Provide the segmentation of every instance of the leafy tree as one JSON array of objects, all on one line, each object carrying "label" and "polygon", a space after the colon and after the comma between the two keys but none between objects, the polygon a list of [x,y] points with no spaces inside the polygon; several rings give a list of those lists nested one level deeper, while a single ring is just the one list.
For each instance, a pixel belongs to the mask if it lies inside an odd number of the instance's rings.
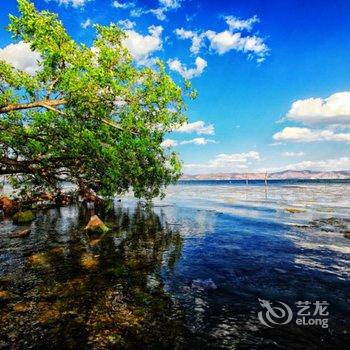
[{"label": "leafy tree", "polygon": [[10,24],[8,28],[14,39],[29,43],[32,50],[41,54],[39,68],[34,75],[15,69],[5,62],[0,60],[0,175],[10,175],[13,184],[27,191],[47,191],[59,193],[62,179],[76,184],[82,193],[92,190],[101,195],[109,196],[132,189],[136,197],[150,198],[162,194],[165,186],[177,180],[181,172],[181,163],[176,153],[161,146],[165,134],[186,121],[184,96],[194,97],[195,93],[187,81],[182,90],[166,72],[164,64],[159,60],[155,67],[139,67],[133,60],[127,49],[123,46],[124,32],[114,24],[107,26],[96,25],[96,38],[91,47],[76,43],[68,34],[56,15],[47,11],[38,12],[33,3],[27,0],[18,0],[20,16],[10,15]]}]

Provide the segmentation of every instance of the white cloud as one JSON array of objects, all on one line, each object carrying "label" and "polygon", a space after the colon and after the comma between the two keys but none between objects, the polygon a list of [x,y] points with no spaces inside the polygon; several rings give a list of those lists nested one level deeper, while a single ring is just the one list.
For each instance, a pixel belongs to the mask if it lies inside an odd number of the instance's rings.
[{"label": "white cloud", "polygon": [[4,48],[0,49],[0,60],[4,60],[15,68],[22,70],[32,75],[39,69],[39,62],[41,61],[41,57],[39,53],[35,52],[30,49],[30,45],[22,41],[16,44],[10,44]]},{"label": "white cloud", "polygon": [[151,9],[145,12],[146,13],[151,13],[155,15],[158,20],[163,21],[166,19],[166,13],[165,15],[166,9],[164,8],[158,8],[156,9]]},{"label": "white cloud", "polygon": [[224,18],[229,28],[221,32],[217,32],[212,30],[202,31],[197,31],[187,30],[183,28],[179,28],[175,30],[177,37],[184,40],[191,40],[192,44],[190,50],[193,53],[198,54],[202,47],[206,46],[208,40],[209,42],[209,46],[212,51],[220,55],[224,54],[232,50],[244,52],[248,54],[248,57],[256,57],[257,62],[263,62],[269,50],[263,39],[255,35],[247,35],[242,31],[251,31],[255,23],[259,22],[257,16],[244,20],[242,20],[232,16],[228,16]]},{"label": "white cloud", "polygon": [[284,152],[283,151],[282,156],[289,157],[301,157],[305,156],[305,153],[301,151],[302,152]]},{"label": "white cloud", "polygon": [[155,15],[158,20],[163,21],[166,19],[166,13],[171,10],[174,10],[180,7],[181,5],[182,0],[159,0],[158,3],[159,3],[159,7],[152,9],[147,10],[140,8],[135,9],[129,12],[132,17],[139,17],[143,14],[147,14],[151,13],[151,14]]},{"label": "white cloud", "polygon": [[259,153],[255,151],[251,151],[244,153],[222,154],[218,154],[215,158],[211,160],[206,163],[198,164],[185,164],[184,167],[185,172],[190,173],[195,173],[218,172],[233,172],[238,170],[247,169],[252,162],[259,161],[260,157]]},{"label": "white cloud", "polygon": [[71,6],[76,8],[80,7],[84,7],[87,2],[94,1],[92,0],[57,0],[55,1],[59,3],[59,5],[63,5],[67,6],[71,5]]},{"label": "white cloud", "polygon": [[228,24],[230,31],[239,31],[244,30],[251,31],[254,24],[259,22],[260,21],[257,16],[254,16],[246,20],[242,20],[236,17],[232,16],[226,16],[225,19],[227,24]]},{"label": "white cloud", "polygon": [[274,143],[270,143],[269,146],[274,147],[280,146],[285,144],[281,142],[272,142]]},{"label": "white cloud", "polygon": [[87,20],[81,23],[81,27],[85,29],[91,26],[92,24],[91,20],[89,19],[87,19]]},{"label": "white cloud", "polygon": [[175,9],[180,7],[180,4],[182,0],[159,0],[159,4],[164,7],[168,9]]},{"label": "white cloud", "polygon": [[120,20],[119,19],[118,24],[122,29],[126,30],[129,30],[133,28],[135,26],[135,22],[128,20],[130,19],[126,19],[124,20]]},{"label": "white cloud", "polygon": [[217,155],[215,159],[209,162],[209,164],[213,167],[223,167],[234,166],[240,163],[242,164],[246,164],[249,160],[259,160],[260,156],[258,152],[254,151],[249,151],[251,152],[243,153],[225,154],[221,154]]},{"label": "white cloud", "polygon": [[218,143],[214,140],[208,139],[201,137],[197,138],[196,138],[189,140],[185,140],[180,142],[176,140],[170,139],[165,139],[161,144],[162,147],[167,148],[174,147],[180,145],[192,144],[197,145],[206,145],[209,143]]},{"label": "white cloud", "polygon": [[126,9],[130,8],[135,7],[135,3],[133,2],[126,2],[114,1],[112,4],[112,6],[118,9]]},{"label": "white cloud", "polygon": [[182,126],[175,130],[173,131],[184,133],[196,133],[200,135],[202,134],[209,135],[213,135],[214,133],[214,125],[212,124],[206,125],[204,121],[198,120],[200,121],[195,121],[197,122],[183,124]]},{"label": "white cloud", "polygon": [[165,139],[161,144],[162,147],[167,148],[173,147],[178,145],[178,142],[174,140],[170,139]]},{"label": "white cloud", "polygon": [[201,48],[204,44],[203,41],[205,37],[204,33],[200,34],[198,33],[190,30],[186,30],[183,28],[176,28],[175,33],[179,39],[185,40],[188,39],[192,41],[192,45],[191,46],[190,51],[195,54],[198,54]]},{"label": "white cloud", "polygon": [[207,66],[207,62],[203,59],[201,57],[197,57],[195,61],[196,68],[188,68],[182,64],[180,60],[176,58],[177,59],[169,59],[167,62],[169,66],[170,69],[177,72],[186,79],[191,79],[194,77],[200,76],[203,72],[204,70]]},{"label": "white cloud", "polygon": [[141,8],[137,8],[130,11],[130,16],[133,17],[139,17],[144,13],[145,13]]},{"label": "white cloud", "polygon": [[350,142],[350,133],[335,133],[331,130],[313,130],[308,128],[300,127],[285,127],[282,131],[277,133],[273,136],[274,140],[279,141],[303,142],[326,141]]},{"label": "white cloud", "polygon": [[300,122],[307,124],[350,124],[350,92],[338,92],[324,99],[320,98],[312,98],[295,101],[292,105],[285,118],[289,120]]},{"label": "white cloud", "polygon": [[166,19],[166,12],[179,8],[182,0],[159,0],[159,3],[160,7],[155,9],[152,9],[146,12],[154,14],[158,20],[163,21]]},{"label": "white cloud", "polygon": [[340,157],[342,158],[334,159],[329,159],[318,161],[304,161],[297,163],[288,165],[282,168],[285,170],[308,170],[329,171],[333,171],[350,170],[350,158],[348,157]]},{"label": "white cloud", "polygon": [[180,143],[181,145],[190,144],[201,145],[205,145],[209,143],[216,143],[216,141],[214,140],[208,139],[201,137],[199,138],[195,138],[191,140],[187,140],[183,141]]},{"label": "white cloud", "polygon": [[210,30],[205,33],[210,42],[210,48],[214,51],[220,55],[224,54],[232,50],[241,51],[245,53],[256,55],[259,59],[259,61],[263,60],[267,53],[268,49],[262,39],[256,36],[242,36],[242,34],[238,32],[233,33],[233,32],[226,30],[222,32],[217,33]]},{"label": "white cloud", "polygon": [[129,50],[131,54],[134,58],[139,64],[150,64],[152,60],[151,57],[152,53],[162,49],[162,40],[161,36],[163,29],[161,26],[151,26],[147,29],[149,30],[149,34],[144,36],[134,30],[126,30],[126,34],[127,36],[124,40],[124,44]]}]

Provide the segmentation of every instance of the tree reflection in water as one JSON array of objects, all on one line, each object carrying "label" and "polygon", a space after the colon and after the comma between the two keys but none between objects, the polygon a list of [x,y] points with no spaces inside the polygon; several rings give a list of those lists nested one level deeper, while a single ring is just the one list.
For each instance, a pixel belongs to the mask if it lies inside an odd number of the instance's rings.
[{"label": "tree reflection in water", "polygon": [[186,337],[181,313],[164,291],[159,273],[162,266],[172,268],[181,253],[182,239],[175,227],[167,225],[164,218],[139,205],[132,209],[126,210],[120,206],[115,208],[113,213],[102,215],[106,223],[112,227],[112,232],[101,236],[89,236],[82,230],[92,212],[86,209],[74,206],[42,213],[33,225],[31,235],[25,239],[10,239],[8,233],[12,228],[10,223],[3,222],[0,231],[1,285],[0,289],[1,307],[0,347],[25,348],[85,348],[169,348],[180,347]]}]

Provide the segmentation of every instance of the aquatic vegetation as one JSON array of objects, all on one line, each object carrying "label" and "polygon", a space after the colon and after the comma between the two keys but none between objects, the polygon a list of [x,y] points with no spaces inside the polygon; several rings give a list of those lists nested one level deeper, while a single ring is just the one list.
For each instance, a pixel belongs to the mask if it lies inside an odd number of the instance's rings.
[{"label": "aquatic vegetation", "polygon": [[17,224],[26,224],[31,222],[35,219],[35,215],[32,210],[27,210],[25,211],[21,211],[16,213],[13,217],[13,222]]}]

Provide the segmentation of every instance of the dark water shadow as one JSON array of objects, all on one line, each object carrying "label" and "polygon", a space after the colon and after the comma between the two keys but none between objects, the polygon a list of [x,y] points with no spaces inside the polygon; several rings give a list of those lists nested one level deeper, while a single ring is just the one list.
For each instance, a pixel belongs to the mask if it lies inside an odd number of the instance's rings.
[{"label": "dark water shadow", "polygon": [[162,218],[150,210],[137,206],[133,210],[116,207],[114,212],[104,216],[104,220],[112,227],[112,232],[101,236],[88,236],[83,230],[92,211],[74,206],[43,212],[32,225],[32,232],[28,238],[10,239],[8,233],[13,227],[8,223],[4,223],[0,229],[0,301],[1,305],[0,322],[0,348],[23,349],[53,349],[122,348],[131,349],[176,348],[188,343],[189,339],[180,311],[164,291],[162,281],[159,276],[160,269],[165,264],[172,269],[181,251],[182,239],[179,232],[167,226]]}]

